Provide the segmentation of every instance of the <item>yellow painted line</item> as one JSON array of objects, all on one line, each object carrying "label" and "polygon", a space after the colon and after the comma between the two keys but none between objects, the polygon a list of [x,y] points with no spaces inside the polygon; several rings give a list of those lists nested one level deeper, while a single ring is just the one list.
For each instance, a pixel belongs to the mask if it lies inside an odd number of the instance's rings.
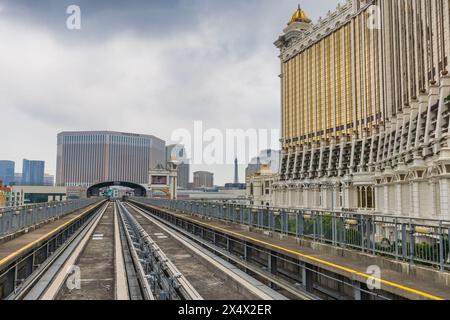
[{"label": "yellow painted line", "polygon": [[[280,250],[286,252],[297,255],[304,258],[327,265],[332,267],[338,269],[369,279],[378,281],[383,284],[416,294],[433,300],[445,300],[445,299],[428,293],[405,286],[386,280],[369,275],[365,273],[324,260],[289,249],[270,243],[251,237],[216,226],[212,226],[205,223],[188,218],[189,220],[194,221],[205,226],[212,227],[221,231],[254,241],[255,242],[269,246]],[[174,215],[174,214],[165,210],[170,214]],[[159,210],[161,208],[154,207]]]},{"label": "yellow painted line", "polygon": [[14,252],[9,255],[1,260],[0,261],[0,267],[7,262],[18,255],[31,248],[38,243],[44,240],[48,237],[62,229],[73,222],[78,219],[92,209],[92,205],[91,207],[60,226],[58,228],[54,229],[36,240],[28,244]]}]

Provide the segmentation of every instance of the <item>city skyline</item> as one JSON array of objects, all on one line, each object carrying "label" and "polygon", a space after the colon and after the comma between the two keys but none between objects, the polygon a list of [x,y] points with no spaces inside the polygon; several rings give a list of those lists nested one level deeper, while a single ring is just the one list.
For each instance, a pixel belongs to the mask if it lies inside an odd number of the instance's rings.
[{"label": "city skyline", "polygon": [[335,301],[384,301],[391,305],[398,301],[450,300],[450,0],[305,0],[300,2],[289,0],[126,0],[41,0],[0,0],[0,42],[7,44],[0,51],[0,102],[4,135],[0,151],[0,180],[11,182],[0,186],[0,301],[135,301],[159,312],[159,301],[174,301],[173,305],[164,304],[161,311],[172,318],[280,318],[281,314],[296,314],[300,306]]},{"label": "city skyline", "polygon": [[[28,182],[24,181],[24,173],[27,180],[34,180],[31,176],[35,175],[34,179],[37,175],[24,172],[18,172],[16,169],[16,163],[10,160],[0,159],[0,181],[4,186],[21,185],[23,186],[32,184],[33,185],[51,186],[54,185],[54,175],[48,174],[45,170],[45,161],[37,160],[32,160],[24,158],[22,161],[22,168],[24,168],[24,163],[28,163],[28,168],[30,163],[39,163],[43,167],[42,174],[38,174],[40,181]],[[27,167],[25,170],[20,171],[26,171]]]},{"label": "city skyline", "polygon": [[[69,31],[65,27],[67,1],[41,1],[38,10],[31,4],[24,5],[23,1],[0,1],[0,30],[14,30],[14,35],[0,31],[0,38],[10,45],[0,52],[0,66],[4,71],[0,77],[0,84],[5,93],[0,99],[0,104],[5,106],[5,118],[14,119],[29,129],[25,132],[15,135],[13,140],[2,143],[0,158],[15,161],[19,172],[22,157],[45,160],[49,174],[56,174],[56,134],[62,131],[83,130],[108,130],[156,135],[170,144],[170,133],[179,128],[192,129],[194,120],[203,120],[207,128],[276,128],[280,128],[278,63],[275,59],[277,52],[272,43],[279,33],[279,28],[297,5],[295,1],[269,1],[223,2],[199,1],[153,2],[131,1],[126,14],[121,15],[119,3],[112,2],[107,9],[86,1],[80,1],[83,22],[81,31]],[[212,166],[192,166],[191,171],[206,170],[214,172],[218,184],[233,182],[233,164]],[[337,1],[302,1],[302,5],[314,20],[336,6]],[[5,124],[5,131],[15,130],[12,122]],[[239,165],[239,176],[244,177],[245,165]],[[25,61],[22,67],[13,61]],[[15,74],[11,80],[6,74]],[[33,139],[28,135],[33,131]],[[25,87],[27,94],[22,94]]]}]

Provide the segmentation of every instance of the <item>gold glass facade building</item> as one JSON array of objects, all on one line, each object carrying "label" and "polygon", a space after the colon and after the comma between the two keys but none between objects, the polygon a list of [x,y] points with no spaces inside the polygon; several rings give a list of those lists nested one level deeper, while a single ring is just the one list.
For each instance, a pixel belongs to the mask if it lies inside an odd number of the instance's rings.
[{"label": "gold glass facade building", "polygon": [[450,218],[450,136],[449,129],[450,79],[448,73],[448,57],[450,50],[450,6],[448,0],[347,0],[314,24],[300,7],[294,13],[282,35],[274,44],[280,49],[281,68],[282,154],[280,170],[273,185],[273,204],[288,207],[367,210],[390,214]]},{"label": "gold glass facade building", "polygon": [[[374,33],[362,27],[365,22],[365,15],[361,15],[356,19],[350,22],[327,37],[321,39],[299,54],[283,63],[282,79],[283,83],[283,134],[285,146],[309,143],[353,133],[355,131],[361,133],[366,128],[370,128],[378,123],[381,119],[380,104],[375,103],[376,96],[378,75],[376,71],[375,58],[376,50]],[[352,40],[357,42],[357,51],[352,51]],[[357,33],[362,29],[360,35],[352,37],[352,28]],[[346,99],[353,96],[355,99]]]}]

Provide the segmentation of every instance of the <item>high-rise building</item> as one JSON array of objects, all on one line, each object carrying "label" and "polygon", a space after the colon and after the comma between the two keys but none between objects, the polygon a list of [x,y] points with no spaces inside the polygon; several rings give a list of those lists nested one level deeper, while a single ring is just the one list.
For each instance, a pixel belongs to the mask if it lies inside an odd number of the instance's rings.
[{"label": "high-rise building", "polygon": [[450,34],[450,3],[443,0],[348,0],[314,24],[302,9],[296,10],[282,35],[274,44],[280,49],[282,94],[282,159],[278,177],[274,183],[274,204],[287,207],[366,210],[395,215],[450,219],[450,78],[449,74]]},{"label": "high-rise building", "polygon": [[44,186],[44,179],[45,163],[44,161],[23,159],[22,174],[22,180],[20,184],[24,186]]},{"label": "high-rise building", "polygon": [[181,162],[178,167],[177,172],[178,170],[178,178],[177,183],[178,187],[185,189],[188,189],[189,187],[190,168],[190,164],[187,162]]},{"label": "high-rise building", "polygon": [[166,162],[173,160],[178,161],[178,167],[177,172],[178,176],[177,181],[177,186],[184,189],[189,189],[190,166],[189,161],[187,158],[185,147],[181,145],[174,144],[166,147]]},{"label": "high-rise building", "polygon": [[196,171],[198,172],[194,172],[194,182],[193,187],[196,188],[213,188],[214,186],[214,174],[210,172],[202,171]]},{"label": "high-rise building", "polygon": [[15,167],[15,163],[14,161],[4,160],[0,160],[0,181],[2,181],[4,186],[5,185],[10,185],[14,183],[15,177],[14,179]]},{"label": "high-rise building", "polygon": [[22,183],[22,179],[23,175],[22,173],[15,172],[14,177],[14,185],[20,185]]},{"label": "high-rise building", "polygon": [[57,163],[56,182],[58,186],[80,186],[87,187],[100,182],[118,181],[142,184],[148,184],[148,176],[149,170],[165,164],[165,142],[158,138],[148,135],[103,131],[87,131],[85,132],[63,132],[58,135]]},{"label": "high-rise building", "polygon": [[44,174],[44,186],[54,186],[55,182],[55,177],[53,175],[49,174]]}]

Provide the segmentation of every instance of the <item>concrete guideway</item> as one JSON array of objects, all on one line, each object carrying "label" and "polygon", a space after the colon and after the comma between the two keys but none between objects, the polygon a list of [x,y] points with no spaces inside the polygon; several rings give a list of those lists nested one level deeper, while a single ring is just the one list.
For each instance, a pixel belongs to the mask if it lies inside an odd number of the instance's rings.
[{"label": "concrete guideway", "polygon": [[[62,290],[63,285],[69,273],[70,268],[75,265],[76,261],[89,240],[93,232],[107,209],[108,205],[105,205],[93,218],[86,227],[83,233],[80,234],[71,247],[67,249],[61,257],[52,266],[53,271],[50,269],[44,276],[45,284],[40,286],[39,283],[33,287],[30,294],[27,295],[26,299],[54,300],[60,290]],[[79,279],[74,279],[74,282]]]},{"label": "concrete guideway", "polygon": [[[117,296],[116,273],[115,234],[116,226],[114,204],[109,203],[107,207],[96,220],[94,224],[78,246],[75,251],[60,270],[58,275],[52,285],[47,289],[46,294],[41,298],[44,300],[114,300]],[[67,270],[72,266],[79,268],[79,288],[69,288],[63,284],[67,281]]]},{"label": "concrete guideway", "polygon": [[[130,205],[144,217],[154,222],[158,227],[162,228],[172,235],[174,238],[178,238],[189,245],[189,248],[197,249],[202,256],[209,256],[209,262],[218,264],[223,272],[239,283],[239,286],[244,286],[249,283],[256,288],[249,286],[249,290],[256,289],[260,289],[262,292],[259,297],[263,299],[266,292],[271,299],[280,300],[285,300],[288,296],[290,299],[311,300],[319,300],[318,297],[308,293],[297,286],[291,284],[263,269],[259,266],[249,263],[240,256],[238,257],[215,245],[214,242],[202,240],[179,227],[169,223],[148,212],[146,212],[135,206]],[[276,289],[276,291],[267,285],[268,283]]]},{"label": "concrete guideway", "polygon": [[[8,299],[43,300],[126,300],[138,297],[149,300],[160,299],[189,299],[200,300],[204,298],[215,300],[254,299],[269,300],[286,298],[215,256],[206,254],[191,244],[181,235],[177,235],[156,221],[151,221],[140,213],[131,209],[132,215],[120,203],[102,202],[95,207],[89,208],[53,229],[33,242],[27,244],[4,258],[8,262],[21,257],[21,253],[52,236],[59,237],[59,233],[82,217],[86,218],[75,232],[60,240],[60,246],[53,251],[38,265],[30,270],[30,275],[23,281],[16,294],[11,295]],[[141,236],[148,244],[153,244],[155,250],[160,256],[160,262],[164,261],[170,272],[164,285],[151,282],[150,264],[142,264],[142,259],[134,247]],[[133,276],[141,280],[131,295],[133,280],[127,272],[131,268],[137,272]],[[119,215],[123,208],[136,223],[132,229],[130,220],[124,219],[123,212]],[[127,247],[131,253],[132,260],[126,258]],[[125,244],[120,233],[121,228],[126,236]],[[174,280],[179,283],[172,288],[168,287]],[[175,287],[179,295],[168,294],[175,291]],[[150,236],[141,225],[151,233],[156,233]],[[154,290],[155,285],[159,286],[161,290]],[[129,233],[134,228],[138,233]],[[200,287],[201,295],[196,289]],[[157,244],[163,245],[160,249]],[[137,296],[137,287],[140,292]]]},{"label": "concrete guideway", "polygon": [[27,234],[21,235],[11,240],[0,245],[1,256],[0,265],[0,299],[4,299],[12,293],[17,297],[22,290],[23,285],[28,285],[27,281],[30,277],[41,269],[48,267],[47,262],[56,258],[66,246],[75,236],[99,209],[105,202],[99,200],[96,204],[90,205],[84,209],[65,216],[51,223],[49,223]]},{"label": "concrete guideway", "polygon": [[233,300],[237,299],[244,300],[248,299],[271,300],[285,300],[285,297],[221,259],[210,254],[204,249],[194,244],[181,234],[170,229],[138,208],[132,205],[126,204],[126,206],[136,219],[147,231],[151,233],[155,241],[165,253],[169,259],[173,262],[204,299],[211,300]]},{"label": "concrete guideway", "polygon": [[107,202],[99,209],[85,225],[54,254],[48,259],[26,280],[24,285],[19,289],[19,294],[12,295],[12,299],[39,300],[74,300],[78,299],[89,300],[111,300],[116,299],[125,300],[129,298],[124,266],[122,251],[122,244],[118,233],[119,227],[115,205]]},{"label": "concrete guideway", "polygon": [[[394,270],[388,269],[382,269],[382,278],[376,279],[367,273],[367,267],[371,266],[367,262],[367,256],[359,253],[361,259],[350,260],[341,256],[336,256],[332,254],[331,250],[317,250],[299,245],[299,239],[295,239],[290,237],[277,237],[277,234],[266,233],[266,234],[247,228],[244,230],[240,225],[213,220],[203,219],[199,217],[182,213],[177,213],[158,207],[151,206],[140,202],[140,207],[144,207],[149,209],[154,212],[161,212],[165,219],[169,219],[182,221],[224,234],[244,242],[269,250],[287,257],[292,257],[299,260],[302,264],[306,264],[312,267],[344,277],[358,286],[367,282],[367,280],[376,280],[380,281],[382,291],[392,294],[392,298],[421,299],[428,299],[435,300],[450,299],[450,292],[449,287],[444,284],[434,283]],[[357,293],[354,298],[358,298]],[[381,256],[376,258],[383,259]]]},{"label": "concrete guideway", "polygon": [[[136,293],[130,294],[133,289],[127,273],[130,262],[125,259],[127,246],[120,234],[120,229],[124,231],[132,257],[131,266],[136,272],[134,277],[139,279],[140,298],[147,300],[162,299],[200,300],[205,298],[217,300],[222,299],[283,299],[284,297],[243,273],[240,279],[237,275],[229,276],[233,272],[208,255],[198,258],[194,253],[197,249],[186,250],[187,242],[180,246],[183,239],[162,227],[151,237],[140,225],[149,226],[148,220],[135,211],[132,215],[122,204],[107,202],[91,216],[90,220],[53,255],[26,280],[26,286],[20,294],[13,297],[15,299],[38,300],[127,300],[136,297]],[[152,244],[152,252],[157,253],[160,258],[158,261],[146,261],[142,259],[148,255],[140,256],[145,249],[144,244]],[[156,243],[169,238],[171,246],[158,247]],[[202,295],[197,291],[200,283],[205,285],[208,294]],[[154,278],[163,271],[168,273],[166,278]],[[188,268],[192,271],[187,278],[183,275]],[[191,282],[193,276],[198,278],[196,282]],[[202,260],[211,260],[207,264]],[[181,268],[179,270],[174,262]],[[220,276],[228,273],[225,277]]]},{"label": "concrete guideway", "polygon": [[119,218],[117,210],[117,205],[114,205],[114,244],[115,250],[114,254],[115,268],[115,277],[116,281],[115,292],[115,300],[130,300],[130,295],[128,290],[128,286],[124,254],[123,245],[120,234],[119,225]]},{"label": "concrete guideway", "polygon": [[[287,235],[211,218],[198,216],[147,204],[142,200],[130,200],[126,202],[100,201],[31,232],[0,245],[0,299],[56,300],[213,300],[356,299],[420,299],[439,300],[450,299],[450,283],[446,282],[445,273],[436,270],[436,274],[443,275],[442,281],[430,281],[433,269],[415,266],[402,272],[397,266],[408,266],[397,261],[296,238]],[[381,275],[373,276],[367,267],[380,265]],[[371,288],[368,283],[379,282],[379,287]]]}]

